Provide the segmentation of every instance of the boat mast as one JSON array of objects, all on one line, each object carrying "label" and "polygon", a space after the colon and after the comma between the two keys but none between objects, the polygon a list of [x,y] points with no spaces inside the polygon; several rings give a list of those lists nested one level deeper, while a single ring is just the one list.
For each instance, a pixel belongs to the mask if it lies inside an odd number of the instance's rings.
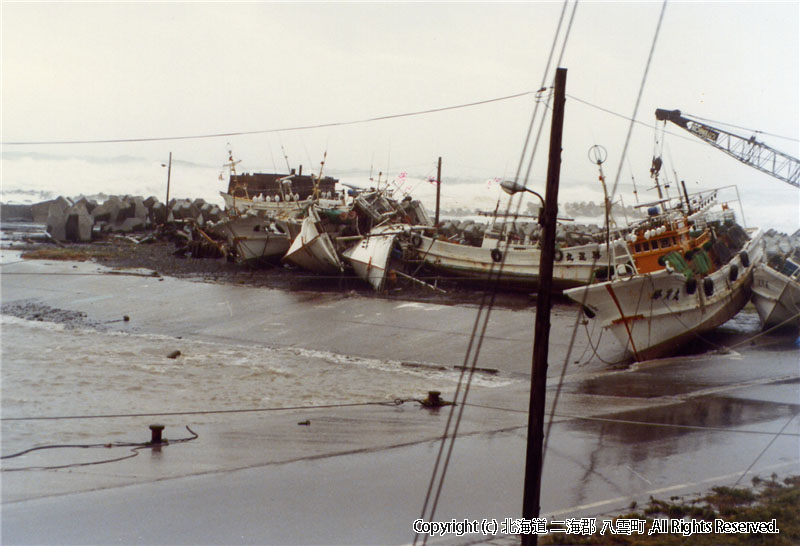
[{"label": "boat mast", "polygon": [[611,202],[608,195],[604,174],[601,166],[607,157],[607,153],[604,147],[597,145],[590,147],[589,154],[590,160],[598,166],[599,172],[599,180],[602,186],[604,194],[604,209],[606,253],[609,259],[608,266],[610,272],[611,261],[610,242],[610,216]]},{"label": "boat mast", "polygon": [[[554,263],[557,219],[557,205],[561,158],[561,148],[565,102],[566,68],[556,69],[553,113],[551,127],[549,158],[544,206],[541,224],[543,232],[541,244],[540,283],[537,299],[532,368],[532,380],[529,409],[525,481],[523,497],[522,517],[529,520],[540,517],[540,494],[543,457],[543,445],[547,363],[549,344],[551,297],[552,280]],[[527,546],[537,546],[537,534],[522,534],[522,545]]]}]

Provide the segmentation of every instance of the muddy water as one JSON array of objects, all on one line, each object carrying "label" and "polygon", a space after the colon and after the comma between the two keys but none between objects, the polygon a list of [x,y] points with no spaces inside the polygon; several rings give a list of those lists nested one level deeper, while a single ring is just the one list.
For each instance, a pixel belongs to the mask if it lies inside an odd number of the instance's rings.
[{"label": "muddy water", "polygon": [[[255,408],[306,406],[371,401],[388,401],[418,397],[432,384],[440,385],[445,395],[455,388],[459,375],[457,370],[409,366],[400,361],[364,358],[301,348],[278,348],[217,343],[150,334],[112,332],[68,324],[23,319],[2,314],[0,321],[2,332],[2,414],[4,418],[185,412]],[[24,448],[41,433],[54,442],[75,441],[74,431],[62,425],[48,427],[47,422],[3,421],[3,453]],[[475,388],[491,389],[507,385],[515,380],[487,375],[475,377]],[[173,351],[181,351],[177,358],[167,357]]]}]

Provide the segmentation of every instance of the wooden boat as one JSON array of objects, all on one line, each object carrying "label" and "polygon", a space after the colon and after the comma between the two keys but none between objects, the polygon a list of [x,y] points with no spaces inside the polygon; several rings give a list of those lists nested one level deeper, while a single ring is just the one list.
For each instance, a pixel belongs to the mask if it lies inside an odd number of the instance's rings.
[{"label": "wooden boat", "polygon": [[387,275],[390,270],[389,265],[393,250],[398,236],[408,234],[411,226],[399,224],[390,224],[375,228],[357,244],[344,251],[343,255],[348,261],[357,275],[371,284],[375,290],[379,292],[383,290]]},{"label": "wooden boat", "polygon": [[745,230],[733,221],[733,212],[724,204],[721,211],[712,210],[715,192],[700,197],[701,210],[691,214],[667,200],[660,202],[663,213],[650,209],[651,217],[634,227],[628,237],[628,262],[622,263],[616,259],[618,277],[612,280],[564,291],[566,296],[583,305],[586,316],[599,322],[603,328],[610,330],[637,362],[660,357],[673,351],[681,344],[724,323],[738,313],[750,298],[754,269],[763,261],[764,249],[761,230],[755,229]]},{"label": "wooden boat", "polygon": [[322,227],[321,220],[316,208],[312,206],[307,208],[307,215],[302,222],[300,231],[293,241],[283,260],[311,271],[319,273],[336,274],[341,273],[344,269],[329,234]]},{"label": "wooden boat", "polygon": [[758,265],[754,272],[753,290],[752,299],[761,320],[763,328],[781,327],[800,328],[800,263],[787,256],[775,256],[766,263]]},{"label": "wooden boat", "polygon": [[[540,257],[541,252],[538,245],[513,240],[508,225],[498,223],[489,228],[484,235],[481,247],[450,241],[441,236],[419,234],[416,239],[417,259],[436,270],[460,278],[484,282],[499,278],[504,287],[528,290],[538,287]],[[607,270],[608,256],[606,243],[589,243],[581,245],[557,248],[553,274],[553,283],[556,291],[586,284],[599,273]],[[610,244],[623,249],[626,243],[618,239]]]},{"label": "wooden boat", "polygon": [[[219,192],[225,203],[225,208],[233,214],[242,214],[249,210],[262,211],[272,215],[287,215],[291,217],[300,213],[312,201],[308,198],[303,200],[295,200],[294,196],[288,196],[283,200],[278,196],[269,196],[257,195],[253,198],[233,195],[225,192]],[[331,208],[342,207],[344,203],[341,199],[324,198],[313,201],[325,208]]]},{"label": "wooden boat", "polygon": [[237,216],[229,216],[223,219],[217,229],[222,228],[225,233],[229,246],[234,249],[240,260],[251,263],[275,261],[284,256],[290,247],[292,240],[285,223],[263,214],[259,214],[252,212]]},{"label": "wooden boat", "polygon": [[[327,176],[321,176],[325,161],[321,163],[319,176],[312,174],[303,176],[303,169],[301,165],[298,172],[292,168],[289,174],[267,173],[237,173],[236,165],[241,162],[234,159],[230,149],[228,162],[225,166],[229,171],[229,184],[226,192],[220,192],[229,213],[233,215],[240,214],[252,209],[266,212],[271,215],[280,214],[296,215],[312,201],[326,208],[332,208],[343,205],[343,195],[339,196],[336,190],[337,179]],[[224,179],[220,174],[220,180]]]}]

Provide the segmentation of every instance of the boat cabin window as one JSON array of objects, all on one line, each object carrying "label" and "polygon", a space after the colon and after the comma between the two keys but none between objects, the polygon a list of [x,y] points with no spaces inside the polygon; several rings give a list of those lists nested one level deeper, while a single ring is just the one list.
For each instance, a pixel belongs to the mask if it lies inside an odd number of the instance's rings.
[{"label": "boat cabin window", "polygon": [[661,248],[667,248],[670,246],[670,242],[669,238],[665,238],[661,240]]},{"label": "boat cabin window", "polygon": [[641,252],[641,244],[637,243],[636,245],[635,243],[635,252]]},{"label": "boat cabin window", "polygon": [[648,241],[646,241],[642,243],[642,247],[643,251],[647,251],[650,250],[650,246]]}]

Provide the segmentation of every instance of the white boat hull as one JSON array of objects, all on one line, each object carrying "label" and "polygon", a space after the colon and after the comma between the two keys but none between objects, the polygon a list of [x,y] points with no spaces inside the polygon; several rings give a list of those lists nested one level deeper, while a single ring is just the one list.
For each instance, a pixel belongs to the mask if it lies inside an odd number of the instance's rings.
[{"label": "white boat hull", "polygon": [[[429,266],[455,276],[484,281],[497,278],[498,271],[501,283],[524,289],[532,289],[537,287],[539,283],[540,249],[526,245],[510,245],[495,249],[458,244],[420,235],[421,242],[418,246],[418,256]],[[559,290],[586,284],[590,282],[593,271],[607,266],[607,257],[605,245],[597,243],[561,249],[557,254],[553,272],[554,287]]]},{"label": "white boat hull", "polygon": [[[754,268],[763,261],[764,253],[760,230],[751,234],[751,239],[740,253],[717,271],[703,279],[697,280],[694,290],[682,274],[665,270],[632,276],[627,280],[617,280],[569,290],[564,294],[586,307],[603,328],[610,330],[636,361],[658,358],[674,351],[677,346],[726,322],[743,308],[751,294]],[[705,283],[712,283],[710,290]]]},{"label": "white boat hull", "polygon": [[359,277],[369,282],[376,291],[380,292],[384,287],[390,258],[395,239],[399,233],[403,232],[403,225],[390,225],[377,228],[371,231],[367,237],[343,253]]},{"label": "white boat hull", "polygon": [[796,272],[793,278],[783,274],[765,264],[761,264],[754,270],[753,294],[752,299],[761,320],[763,328],[769,328],[777,326],[800,327],[800,284],[797,277],[800,272]]},{"label": "white boat hull", "polygon": [[257,215],[247,215],[228,219],[223,223],[229,246],[235,249],[241,259],[246,262],[279,259],[287,252],[291,244],[292,240],[288,233],[283,233],[273,230],[270,219]]},{"label": "white boat hull", "polygon": [[313,272],[331,274],[341,273],[344,269],[339,259],[334,246],[328,234],[322,230],[318,212],[311,206],[308,210],[308,216],[303,220],[299,234],[294,239],[283,260]]}]

